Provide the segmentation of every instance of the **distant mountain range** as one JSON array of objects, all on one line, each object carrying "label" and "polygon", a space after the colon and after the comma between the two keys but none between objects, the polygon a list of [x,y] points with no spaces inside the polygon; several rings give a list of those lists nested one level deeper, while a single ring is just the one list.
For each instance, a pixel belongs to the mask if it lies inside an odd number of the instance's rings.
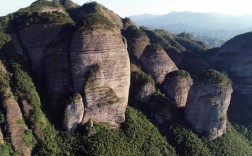
[{"label": "distant mountain range", "polygon": [[129,17],[135,21],[137,25],[141,26],[145,26],[152,29],[164,29],[176,34],[180,33],[185,31],[194,35],[195,39],[198,39],[204,41],[211,47],[219,46],[224,43],[224,41],[228,40],[233,37],[239,34],[247,32],[252,31],[252,15],[235,16],[231,15],[225,15],[214,13],[198,13],[186,11],[187,12],[172,12],[168,14],[162,15],[157,15],[145,14],[133,16]]}]

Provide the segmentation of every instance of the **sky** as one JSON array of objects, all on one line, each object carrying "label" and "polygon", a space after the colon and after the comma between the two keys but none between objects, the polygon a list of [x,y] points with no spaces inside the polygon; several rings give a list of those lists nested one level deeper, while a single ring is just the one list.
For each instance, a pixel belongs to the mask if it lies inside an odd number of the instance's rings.
[{"label": "sky", "polygon": [[[152,14],[157,15],[166,14],[173,11],[185,11],[202,12],[206,13],[209,12],[214,13],[212,12],[231,15],[237,15],[252,14],[252,5],[251,0],[96,0],[97,2],[102,4],[106,7],[118,14],[122,17],[127,17],[133,15],[146,14]],[[0,16],[3,16],[9,13],[16,11],[21,8],[29,6],[29,5],[36,0],[0,0]],[[84,4],[89,0],[72,0],[80,5]]]}]

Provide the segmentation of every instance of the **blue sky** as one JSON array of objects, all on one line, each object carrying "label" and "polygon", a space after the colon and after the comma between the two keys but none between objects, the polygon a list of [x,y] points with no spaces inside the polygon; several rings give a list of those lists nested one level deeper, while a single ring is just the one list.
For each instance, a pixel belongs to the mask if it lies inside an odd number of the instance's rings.
[{"label": "blue sky", "polygon": [[[251,0],[95,0],[100,3],[101,3],[108,8],[112,10],[118,14],[123,17],[127,16],[147,13],[152,14],[164,14],[168,13],[172,11],[183,11],[206,12],[213,12],[225,14],[239,15],[246,14],[252,14],[252,5]],[[12,12],[16,11],[20,8],[25,7],[30,5],[34,0],[0,0],[0,16],[2,16]],[[89,0],[72,0],[81,5]]]}]

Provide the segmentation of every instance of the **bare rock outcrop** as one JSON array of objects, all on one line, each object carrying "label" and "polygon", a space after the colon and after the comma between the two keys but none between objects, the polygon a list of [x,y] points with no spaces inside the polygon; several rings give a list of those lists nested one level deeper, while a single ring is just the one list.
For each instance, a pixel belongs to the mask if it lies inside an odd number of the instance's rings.
[{"label": "bare rock outcrop", "polygon": [[174,63],[163,49],[160,45],[156,44],[152,44],[154,45],[149,45],[145,50],[140,59],[140,61],[147,73],[150,74],[155,81],[160,84],[164,81],[166,74],[173,71],[178,70],[178,69]]},{"label": "bare rock outcrop", "polygon": [[163,87],[162,88],[167,96],[171,98],[176,105],[176,107],[182,108],[180,107],[185,107],[187,101],[189,90],[190,90],[193,83],[193,81],[191,78],[190,74],[188,72],[181,70],[177,70],[179,71],[175,71],[168,74],[167,75],[161,87]]},{"label": "bare rock outcrop", "polygon": [[65,111],[64,122],[64,128],[69,131],[74,131],[77,127],[82,121],[84,113],[84,105],[83,100],[80,94],[77,93],[73,95],[73,96],[70,100],[66,107]]},{"label": "bare rock outcrop", "polygon": [[201,74],[197,80],[194,80],[194,83],[189,93],[189,97],[185,109],[185,113],[186,119],[192,126],[196,132],[204,136],[210,140],[213,140],[221,136],[226,133],[227,121],[227,110],[229,106],[231,97],[233,90],[231,84],[231,82],[225,75],[213,70],[207,70]]},{"label": "bare rock outcrop", "polygon": [[[74,91],[82,94],[85,98],[85,112],[83,122],[87,122],[89,120],[93,120],[99,122],[104,122],[119,123],[124,121],[125,117],[124,113],[127,105],[130,80],[130,63],[128,54],[126,41],[116,29],[114,26],[107,27],[106,23],[96,23],[98,24],[91,25],[90,28],[84,27],[86,28],[81,27],[76,31],[72,39],[70,55],[71,59],[71,65],[72,77],[74,85]],[[114,101],[112,100],[118,98],[118,100]],[[103,19],[108,22],[107,19]],[[100,18],[105,18],[104,16]]]},{"label": "bare rock outcrop", "polygon": [[45,85],[51,105],[53,106],[54,110],[56,110],[59,112],[63,112],[64,105],[67,100],[66,98],[70,96],[73,91],[71,73],[71,67],[69,53],[69,48],[73,33],[74,33],[74,27],[70,25],[66,25],[62,26],[61,31],[57,34],[53,40],[47,47],[43,52],[43,81]]}]

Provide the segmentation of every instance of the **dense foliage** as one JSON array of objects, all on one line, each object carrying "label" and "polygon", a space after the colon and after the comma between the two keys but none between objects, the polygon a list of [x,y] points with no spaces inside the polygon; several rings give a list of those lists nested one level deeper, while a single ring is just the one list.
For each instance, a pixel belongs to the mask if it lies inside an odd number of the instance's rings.
[{"label": "dense foliage", "polygon": [[207,69],[209,70],[205,70],[201,72],[197,75],[199,80],[203,82],[210,83],[222,83],[230,85],[232,84],[232,82],[228,77],[227,75],[220,72],[212,69]]},{"label": "dense foliage", "polygon": [[87,15],[81,20],[82,21],[78,24],[84,29],[82,30],[88,30],[101,27],[107,29],[112,29],[114,26],[114,24],[108,19],[101,14],[99,13],[91,13]]},{"label": "dense foliage", "polygon": [[234,127],[230,124],[228,124],[227,134],[222,137],[208,143],[207,143],[209,148],[213,155],[218,156],[224,156],[222,155],[231,156],[247,156],[252,155],[252,147],[248,141],[236,131]]}]

